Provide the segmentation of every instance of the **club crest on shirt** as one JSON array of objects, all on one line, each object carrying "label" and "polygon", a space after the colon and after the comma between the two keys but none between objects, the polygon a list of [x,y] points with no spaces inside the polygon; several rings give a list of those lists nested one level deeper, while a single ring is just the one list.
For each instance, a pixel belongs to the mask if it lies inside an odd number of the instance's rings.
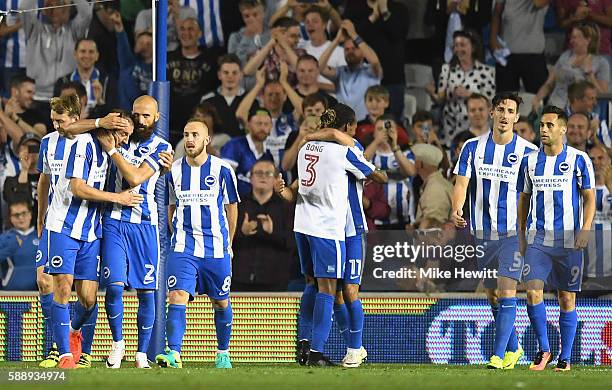
[{"label": "club crest on shirt", "polygon": [[567,173],[570,169],[570,164],[564,161],[565,162],[560,163],[559,166],[559,171],[562,173]]},{"label": "club crest on shirt", "polygon": [[207,186],[211,187],[215,185],[217,180],[215,176],[211,175],[209,175],[205,177],[204,182]]},{"label": "club crest on shirt", "polygon": [[519,161],[519,156],[515,153],[510,153],[507,157],[507,162],[512,165],[514,165],[518,163]]},{"label": "club crest on shirt", "polygon": [[60,256],[54,256],[51,260],[51,265],[55,268],[59,268],[62,266],[63,262],[63,258]]},{"label": "club crest on shirt", "polygon": [[168,278],[167,283],[168,287],[171,288],[175,286],[177,282],[176,276],[172,275]]},{"label": "club crest on shirt", "polygon": [[138,149],[138,150],[141,155],[149,154],[150,150],[151,149],[147,146],[143,146]]}]

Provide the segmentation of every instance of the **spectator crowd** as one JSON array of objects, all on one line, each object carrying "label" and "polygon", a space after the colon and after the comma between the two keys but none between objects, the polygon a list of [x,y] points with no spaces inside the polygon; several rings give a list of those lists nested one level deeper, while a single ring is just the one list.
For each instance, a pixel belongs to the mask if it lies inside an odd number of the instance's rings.
[{"label": "spectator crowd", "polygon": [[[317,129],[319,115],[339,102],[354,108],[358,122],[355,137],[364,147],[366,157],[389,174],[388,184],[365,183],[363,204],[370,229],[413,231],[449,228],[454,164],[464,141],[490,131],[491,99],[497,91],[516,91],[525,101],[515,133],[538,145],[538,113],[547,102],[568,111],[567,144],[592,154],[599,185],[612,192],[612,138],[608,108],[612,55],[612,1],[546,0],[218,0],[204,1],[168,0],[166,77],[170,82],[169,140],[179,159],[183,151],[182,130],[189,119],[195,117],[207,123],[212,139],[207,151],[229,162],[236,172],[241,199],[234,251],[234,291],[285,291],[289,288],[301,289],[293,231],[293,207],[281,201],[274,191],[274,179],[281,173],[288,183],[297,177],[296,159],[301,141]],[[0,0],[1,10],[75,4],[36,12],[9,13],[0,24],[0,289],[37,289],[33,260],[38,239],[34,227],[37,207],[38,157],[42,137],[52,130],[49,101],[52,97],[75,93],[81,102],[82,119],[103,117],[114,109],[131,110],[134,99],[147,93],[154,74],[151,0],[114,1],[92,4],[82,0]],[[602,223],[612,224],[610,212]]]}]

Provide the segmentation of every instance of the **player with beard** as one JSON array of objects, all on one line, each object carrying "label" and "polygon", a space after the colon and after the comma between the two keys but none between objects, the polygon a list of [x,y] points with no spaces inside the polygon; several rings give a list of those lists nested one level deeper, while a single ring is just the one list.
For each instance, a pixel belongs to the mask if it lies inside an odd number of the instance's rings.
[{"label": "player with beard", "polygon": [[168,346],[166,353],[157,355],[156,360],[161,367],[182,368],[180,355],[182,342],[186,327],[186,305],[197,294],[208,294],[214,309],[214,318],[217,340],[216,368],[232,368],[228,352],[233,315],[230,301],[232,241],[236,230],[239,200],[236,176],[230,164],[205,152],[210,140],[207,126],[203,122],[191,119],[184,128],[185,151],[186,156],[174,162],[168,177],[170,203],[168,215],[172,222],[171,252],[168,259],[167,280],[169,305],[167,310],[166,333]]},{"label": "player with beard", "polygon": [[112,349],[106,362],[107,368],[119,368],[125,352],[125,344],[122,334],[123,306],[122,295],[126,286],[137,290],[139,304],[137,317],[138,337],[138,345],[135,359],[137,368],[150,368],[146,355],[155,318],[154,292],[158,287],[157,275],[159,254],[158,217],[155,187],[161,171],[172,166],[172,152],[170,144],[152,133],[160,116],[157,101],[149,95],[140,97],[134,101],[132,115],[135,127],[129,144],[118,148],[112,137],[100,137],[101,143],[112,159],[109,181],[109,190],[118,192],[126,188],[131,188],[145,197],[145,201],[137,207],[108,207],[103,215],[104,237],[101,250],[102,260],[102,275],[101,282],[106,288],[105,307],[113,338]]},{"label": "player with beard", "polygon": [[[159,253],[158,222],[157,205],[154,193],[156,183],[161,171],[170,167],[172,162],[172,151],[169,143],[153,134],[154,127],[159,118],[158,106],[156,100],[150,96],[142,96],[134,101],[132,115],[134,130],[127,144],[119,145],[116,133],[99,133],[98,138],[100,143],[112,160],[108,183],[108,191],[119,192],[128,189],[143,196],[145,201],[136,207],[113,205],[106,208],[103,217],[103,239],[101,245],[102,268],[101,283],[106,288],[105,307],[113,338],[112,348],[106,363],[107,368],[119,368],[125,352],[125,344],[122,333],[123,311],[122,293],[126,286],[137,290],[139,305],[137,317],[138,335],[138,346],[135,358],[137,368],[150,368],[146,355],[155,318],[154,291],[158,289],[157,276],[157,268]],[[70,129],[73,133],[82,129]]]}]

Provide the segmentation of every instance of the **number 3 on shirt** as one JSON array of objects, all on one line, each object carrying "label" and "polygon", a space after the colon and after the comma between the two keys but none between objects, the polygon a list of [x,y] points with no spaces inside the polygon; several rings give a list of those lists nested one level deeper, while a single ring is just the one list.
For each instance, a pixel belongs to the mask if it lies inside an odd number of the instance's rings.
[{"label": "number 3 on shirt", "polygon": [[316,171],[314,168],[315,164],[319,161],[319,156],[317,155],[309,154],[305,154],[305,158],[308,162],[308,164],[306,168],[306,172],[310,175],[307,179],[302,179],[301,181],[301,185],[309,187],[313,185],[316,179]]}]

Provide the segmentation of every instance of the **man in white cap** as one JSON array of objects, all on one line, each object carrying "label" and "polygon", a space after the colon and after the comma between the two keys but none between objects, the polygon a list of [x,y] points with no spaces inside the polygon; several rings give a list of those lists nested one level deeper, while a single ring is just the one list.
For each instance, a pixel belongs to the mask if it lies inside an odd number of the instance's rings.
[{"label": "man in white cap", "polygon": [[415,144],[411,148],[416,160],[415,164],[418,175],[422,178],[423,182],[420,191],[420,196],[417,209],[415,224],[415,228],[421,229],[425,229],[433,227],[439,227],[450,220],[452,205],[452,197],[453,187],[451,183],[445,179],[439,169],[439,165],[443,158],[443,152],[435,146],[428,144]]}]

